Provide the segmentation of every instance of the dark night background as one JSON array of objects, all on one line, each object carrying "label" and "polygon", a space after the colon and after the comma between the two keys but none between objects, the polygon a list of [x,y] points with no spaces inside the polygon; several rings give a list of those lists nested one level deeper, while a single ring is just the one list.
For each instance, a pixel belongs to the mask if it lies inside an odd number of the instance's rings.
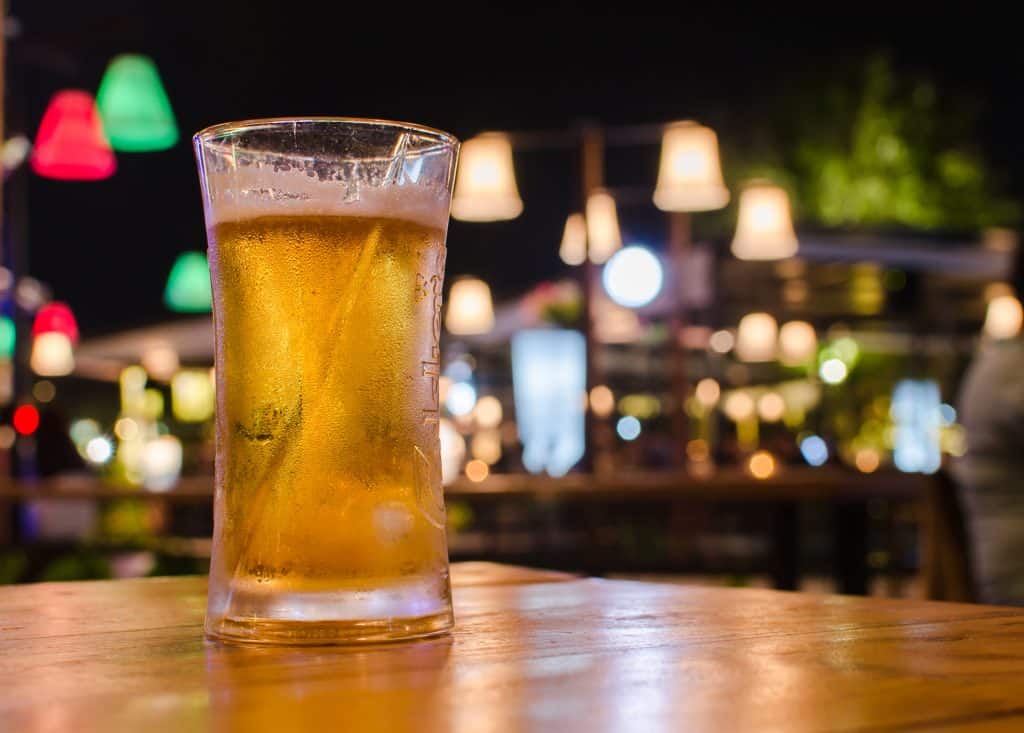
[{"label": "dark night background", "polygon": [[[95,90],[109,58],[120,52],[143,52],[156,59],[184,138],[168,153],[118,156],[119,170],[112,179],[96,183],[64,183],[20,172],[27,180],[30,271],[76,309],[84,333],[94,334],[169,317],[160,300],[166,276],[178,252],[205,247],[196,175],[188,135],[208,124],[251,117],[314,114],[375,117],[413,121],[448,130],[463,138],[485,129],[520,130],[564,129],[589,118],[608,124],[646,123],[693,117],[716,128],[723,140],[751,134],[787,90],[884,50],[897,68],[932,77],[942,91],[969,93],[982,103],[978,142],[1014,196],[1024,192],[1021,133],[1023,73],[1015,24],[982,9],[956,16],[894,3],[854,14],[783,12],[775,5],[757,10],[717,3],[677,4],[678,15],[636,15],[562,4],[508,14],[485,6],[419,5],[417,10],[381,3],[379,15],[346,16],[350,3],[329,4],[231,1],[194,4],[161,0],[11,0],[8,11],[21,25],[8,47],[8,133],[34,134],[51,93],[66,86]],[[562,270],[556,251],[566,213],[579,207],[573,150],[517,153],[516,166],[526,212],[514,222],[480,225],[453,222],[449,238],[449,276],[470,272],[488,279],[499,295],[511,295]],[[657,146],[609,150],[606,174],[610,185],[654,187]],[[656,243],[664,222],[650,203],[620,211],[624,227]]]}]

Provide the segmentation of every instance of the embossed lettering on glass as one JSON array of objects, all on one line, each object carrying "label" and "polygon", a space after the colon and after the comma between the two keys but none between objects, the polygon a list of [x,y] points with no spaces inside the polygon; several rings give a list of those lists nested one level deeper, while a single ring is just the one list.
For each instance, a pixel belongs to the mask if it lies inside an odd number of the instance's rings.
[{"label": "embossed lettering on glass", "polygon": [[214,298],[217,385],[215,526],[206,627],[209,636],[241,641],[290,644],[370,642],[427,636],[447,631],[452,624],[438,430],[439,335],[446,232],[458,141],[444,133],[413,125],[370,120],[313,118],[260,120],[220,125],[201,131],[194,139],[203,193]]}]

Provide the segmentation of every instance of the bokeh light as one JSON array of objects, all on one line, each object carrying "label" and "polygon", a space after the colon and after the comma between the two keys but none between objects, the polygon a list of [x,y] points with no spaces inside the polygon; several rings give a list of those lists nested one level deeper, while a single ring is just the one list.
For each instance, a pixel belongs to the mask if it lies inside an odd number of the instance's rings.
[{"label": "bokeh light", "polygon": [[46,380],[39,380],[33,387],[32,393],[34,398],[41,403],[50,403],[56,396],[56,387],[53,382]]},{"label": "bokeh light", "polygon": [[473,458],[481,460],[488,465],[492,465],[496,463],[501,459],[502,453],[502,448],[500,432],[495,429],[488,429],[480,432],[474,435],[470,442],[470,452]]},{"label": "bokeh light", "polygon": [[822,465],[827,462],[829,455],[827,444],[820,436],[811,434],[800,440],[799,447],[801,453],[804,459],[809,465],[817,467]]},{"label": "bokeh light", "polygon": [[698,402],[706,408],[710,408],[717,404],[721,394],[721,389],[719,384],[714,378],[703,378],[697,384],[695,390],[695,395]]},{"label": "bokeh light", "polygon": [[844,382],[848,375],[848,370],[846,365],[840,358],[831,358],[824,361],[819,368],[819,376],[826,384],[833,385],[837,385]]},{"label": "bokeh light", "polygon": [[468,382],[455,382],[448,388],[446,397],[445,404],[449,412],[455,416],[462,416],[467,415],[473,411],[477,399],[476,391],[472,384]]},{"label": "bokeh light", "polygon": [[775,392],[767,392],[758,399],[757,406],[758,415],[764,421],[770,423],[778,422],[783,417],[786,407],[785,402],[781,395]]},{"label": "bokeh light", "polygon": [[503,409],[500,401],[495,396],[487,395],[479,398],[473,410],[473,416],[476,423],[479,427],[489,429],[496,428],[500,425],[503,415]]},{"label": "bokeh light", "polygon": [[472,482],[482,482],[487,478],[490,472],[488,464],[482,460],[478,459],[468,461],[465,467],[465,474]]},{"label": "bokeh light", "polygon": [[95,464],[103,464],[109,461],[113,455],[113,447],[111,441],[105,437],[101,436],[96,436],[87,441],[84,451],[86,459]]},{"label": "bokeh light", "polygon": [[746,391],[733,391],[726,396],[722,406],[722,410],[729,419],[735,422],[739,422],[753,417],[756,407],[753,399]]},{"label": "bokeh light", "polygon": [[615,401],[614,394],[610,388],[605,385],[597,385],[590,390],[590,407],[594,414],[599,417],[608,417],[614,411],[615,405]]},{"label": "bokeh light", "polygon": [[641,423],[636,417],[630,416],[624,416],[619,419],[616,425],[616,431],[620,438],[626,441],[631,441],[636,439],[641,433]]},{"label": "bokeh light", "polygon": [[877,450],[870,448],[862,448],[856,451],[854,458],[854,462],[857,469],[863,473],[872,473],[878,469],[880,464],[880,456]]},{"label": "bokeh light", "polygon": [[602,281],[605,291],[614,302],[624,307],[639,308],[651,303],[660,293],[664,280],[664,272],[660,260],[648,248],[638,245],[630,245],[616,252],[605,265],[602,274]]},{"label": "bokeh light", "polygon": [[753,477],[760,480],[769,479],[776,471],[776,462],[774,457],[770,452],[763,450],[759,450],[752,454],[748,461],[748,470]]},{"label": "bokeh light", "polygon": [[712,333],[709,339],[709,348],[716,353],[725,354],[731,351],[735,344],[735,337],[729,330],[719,330]]},{"label": "bokeh light", "polygon": [[29,435],[33,433],[38,429],[40,420],[39,412],[33,405],[27,404],[23,404],[16,408],[12,417],[12,423],[15,430],[22,435]]}]

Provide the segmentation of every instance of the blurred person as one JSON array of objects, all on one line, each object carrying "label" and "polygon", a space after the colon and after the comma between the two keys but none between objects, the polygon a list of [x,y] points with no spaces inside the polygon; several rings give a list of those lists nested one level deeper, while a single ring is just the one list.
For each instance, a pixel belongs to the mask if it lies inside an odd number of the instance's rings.
[{"label": "blurred person", "polygon": [[[967,453],[953,464],[953,472],[958,485],[960,502],[965,518],[977,600],[986,603],[1024,606],[1024,338],[1019,334],[1014,338],[995,340],[986,338],[982,340],[964,376],[957,406],[960,421],[966,430]],[[1018,249],[1011,284],[1018,295],[1024,292],[1024,259]]]}]

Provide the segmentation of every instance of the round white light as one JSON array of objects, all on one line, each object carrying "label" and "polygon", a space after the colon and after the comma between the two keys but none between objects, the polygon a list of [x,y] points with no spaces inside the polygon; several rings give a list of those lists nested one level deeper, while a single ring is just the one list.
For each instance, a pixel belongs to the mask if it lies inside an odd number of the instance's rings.
[{"label": "round white light", "polygon": [[85,452],[89,461],[98,464],[106,463],[111,457],[113,453],[113,449],[110,441],[106,437],[98,436],[89,440],[86,445]]},{"label": "round white light", "polygon": [[447,393],[445,403],[450,413],[455,416],[461,416],[469,414],[473,409],[477,401],[475,388],[469,382],[457,382],[452,384]]},{"label": "round white light", "polygon": [[664,281],[664,272],[660,261],[648,248],[638,245],[630,245],[616,252],[609,260],[603,269],[602,280],[605,291],[614,302],[624,307],[637,308],[645,306],[654,300],[660,292]]},{"label": "round white light", "polygon": [[641,425],[638,419],[632,416],[624,416],[617,421],[616,430],[620,438],[627,441],[631,441],[637,438],[641,431]]},{"label": "round white light", "polygon": [[846,378],[848,374],[848,369],[845,363],[839,358],[830,358],[822,363],[819,370],[819,375],[824,382],[831,385],[836,385],[842,383]]}]

